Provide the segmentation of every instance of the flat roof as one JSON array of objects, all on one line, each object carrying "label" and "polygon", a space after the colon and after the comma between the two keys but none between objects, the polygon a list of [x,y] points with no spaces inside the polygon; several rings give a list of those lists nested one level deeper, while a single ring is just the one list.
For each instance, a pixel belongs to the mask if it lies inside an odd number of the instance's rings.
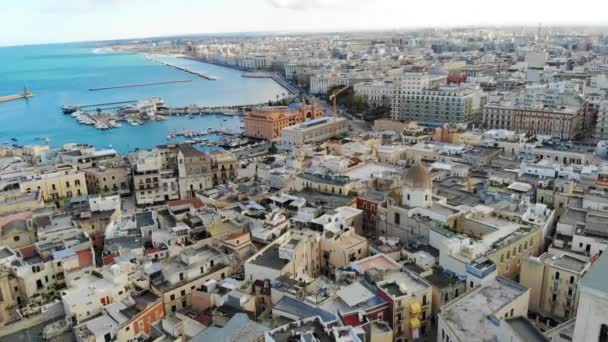
[{"label": "flat roof", "polygon": [[499,327],[489,317],[493,316],[496,312],[525,293],[528,289],[516,283],[501,277],[497,277],[490,282],[452,301],[452,302],[441,308],[439,315],[444,321],[452,333],[457,337],[459,341],[481,342],[491,340],[499,334]]},{"label": "flat roof", "polygon": [[521,339],[522,341],[531,342],[545,342],[550,340],[541,333],[528,319],[521,317],[517,317],[515,318],[507,319],[506,322],[517,334]]},{"label": "flat roof", "polygon": [[608,293],[608,258],[607,253],[603,253],[595,263],[593,264],[588,273],[582,280],[582,286],[596,290],[604,293]]},{"label": "flat roof", "polygon": [[277,270],[281,270],[287,265],[289,261],[279,258],[279,247],[276,243],[270,246],[263,252],[249,262],[253,264],[270,268]]}]

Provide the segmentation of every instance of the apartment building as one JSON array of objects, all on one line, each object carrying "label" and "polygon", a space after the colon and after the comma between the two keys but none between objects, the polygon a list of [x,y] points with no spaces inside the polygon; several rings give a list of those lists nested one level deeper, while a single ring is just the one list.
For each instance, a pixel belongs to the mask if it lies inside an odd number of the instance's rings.
[{"label": "apartment building", "polygon": [[598,111],[596,121],[594,137],[599,140],[608,140],[608,100],[603,100],[605,101],[601,101],[598,107]]},{"label": "apartment building", "polygon": [[246,113],[244,119],[245,131],[245,135],[249,137],[271,141],[280,137],[282,129],[305,121],[319,118],[325,115],[324,109],[314,103],[310,105],[301,104],[299,109],[293,109],[288,107],[280,106],[257,108]]},{"label": "apartment building", "polygon": [[177,160],[178,168],[178,175],[179,195],[181,199],[194,198],[196,192],[207,189],[213,186],[211,174],[211,169],[212,163],[209,154],[200,151],[196,149],[191,145],[187,144],[181,144],[178,148]]},{"label": "apartment building", "polygon": [[423,124],[435,126],[441,126],[446,123],[465,123],[472,122],[477,114],[481,111],[478,95],[474,92],[469,90],[406,90],[396,94],[393,103],[391,115],[394,120],[413,120]]},{"label": "apartment building", "polygon": [[395,86],[392,81],[372,81],[368,82],[356,83],[353,87],[356,96],[360,96],[369,106],[374,108],[379,107],[387,107],[391,105],[395,90]]},{"label": "apartment building", "polygon": [[233,267],[229,257],[216,248],[208,246],[184,249],[179,255],[167,258],[159,262],[161,271],[151,275],[151,291],[155,294],[162,298],[164,309],[166,313],[175,312],[192,306],[192,291],[201,286],[211,279],[220,280],[231,275]]},{"label": "apartment building", "polygon": [[90,194],[116,193],[122,196],[128,196],[131,192],[131,170],[125,166],[116,167],[112,166],[106,166],[98,165],[100,166],[83,169],[85,176],[88,190]]},{"label": "apartment building", "polygon": [[527,107],[516,107],[509,104],[507,105],[491,103],[493,104],[486,104],[483,109],[483,124],[485,128],[492,129],[505,129],[535,135],[547,135],[562,139],[573,139],[580,132],[583,116],[583,110],[579,107],[562,107],[558,109]]},{"label": "apartment building", "polygon": [[382,281],[377,282],[380,295],[392,304],[392,317],[385,318],[392,327],[394,334],[394,341],[399,342],[412,341],[422,337],[429,333],[431,328],[432,309],[432,287],[423,279],[414,274],[407,271],[393,271],[387,273],[383,276]]},{"label": "apartment building", "polygon": [[308,172],[304,172],[295,176],[295,183],[292,190],[301,191],[305,189],[309,189],[332,194],[343,195],[356,194],[362,187],[362,183],[357,180],[351,179],[347,176],[339,176],[322,175]]},{"label": "apartment building", "polygon": [[348,132],[350,128],[348,119],[342,118],[336,118],[335,120],[329,117],[320,117],[322,118],[315,119],[287,127],[282,129],[279,141],[279,148],[283,150],[292,150],[303,145],[323,142],[335,136],[340,136]]},{"label": "apartment building", "polygon": [[579,288],[580,294],[575,327],[572,341],[606,341],[608,338],[608,283],[606,282],[608,266],[608,256],[603,254],[595,263],[588,273],[579,284]]},{"label": "apartment building", "polygon": [[586,257],[573,254],[557,254],[549,252],[537,257],[529,257],[521,263],[520,283],[530,289],[530,299],[529,308],[531,312],[537,313],[544,317],[549,317],[559,322],[563,322],[575,317],[578,304],[578,284],[589,268],[590,264]]},{"label": "apartment building", "polygon": [[332,88],[339,85],[346,86],[350,85],[350,78],[347,74],[327,73],[323,73],[319,74],[313,75],[310,78],[310,86],[309,90],[310,94],[325,94]]},{"label": "apartment building", "polygon": [[64,199],[88,194],[85,173],[77,169],[77,167],[64,165],[48,170],[42,170],[24,179],[19,183],[21,193],[30,193],[37,190],[41,192],[43,200],[48,203],[54,203],[57,207],[61,207]]},{"label": "apartment building", "polygon": [[218,151],[210,153],[211,166],[210,164],[211,179],[213,186],[221,184],[225,184],[236,180],[238,176],[238,165],[236,157],[232,154],[228,152],[222,151]]},{"label": "apartment building", "polygon": [[501,326],[508,318],[527,316],[530,290],[514,282],[497,276],[491,281],[458,298],[441,308],[441,312],[437,316],[437,340],[443,342],[461,342],[495,340],[501,335]]},{"label": "apartment building", "polygon": [[101,313],[104,307],[112,303],[120,301],[128,297],[129,293],[128,289],[131,285],[128,278],[129,266],[124,264],[103,267],[87,274],[86,273],[69,281],[69,287],[61,291],[61,298],[66,318],[73,325],[79,324]]},{"label": "apartment building", "polygon": [[161,155],[161,151],[157,148],[152,150],[139,152],[133,166],[133,180],[136,203],[138,205],[150,205],[170,200],[175,200],[179,198],[179,187],[176,172],[172,169],[163,167],[167,158],[166,154]]}]

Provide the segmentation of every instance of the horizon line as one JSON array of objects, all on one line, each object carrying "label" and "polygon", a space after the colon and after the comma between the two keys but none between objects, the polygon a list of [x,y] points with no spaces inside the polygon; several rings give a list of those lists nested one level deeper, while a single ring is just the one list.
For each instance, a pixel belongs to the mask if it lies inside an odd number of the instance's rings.
[{"label": "horizon line", "polygon": [[[168,38],[199,37],[203,36],[226,35],[287,35],[305,35],[324,34],[347,33],[371,33],[392,32],[397,33],[402,31],[429,30],[464,29],[505,28],[532,28],[537,29],[539,23],[529,24],[497,24],[493,25],[487,24],[454,25],[432,26],[417,26],[393,28],[361,29],[351,29],[345,28],[341,29],[321,30],[282,30],[236,31],[186,33],[163,35],[154,35],[142,37],[109,38],[85,40],[70,40],[51,42],[28,43],[0,45],[0,48],[20,47],[46,45],[67,44],[117,42],[121,41],[138,40],[146,40]],[[571,24],[551,24],[541,26],[545,29],[550,28],[583,28],[608,29],[608,24]]]}]

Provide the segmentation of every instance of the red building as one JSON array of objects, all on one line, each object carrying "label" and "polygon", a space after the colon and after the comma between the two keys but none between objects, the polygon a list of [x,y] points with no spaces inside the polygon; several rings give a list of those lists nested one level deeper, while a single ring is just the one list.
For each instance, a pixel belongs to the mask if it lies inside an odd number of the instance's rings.
[{"label": "red building", "polygon": [[365,235],[375,232],[376,228],[376,224],[378,217],[379,208],[385,200],[385,193],[380,191],[369,191],[364,194],[357,197],[356,202],[356,207],[363,211],[363,230]]},{"label": "red building", "polygon": [[[343,289],[347,293],[339,294],[340,300],[344,302],[338,313],[345,325],[358,326],[369,321],[378,320],[385,320],[390,321],[392,318],[392,304],[380,295],[380,290],[374,285],[363,282],[356,282]],[[350,298],[347,292],[363,294],[367,293],[367,297],[364,295],[357,297],[357,301],[353,301],[354,297]]]},{"label": "red building", "polygon": [[121,324],[118,336],[122,338],[129,339],[143,335],[150,336],[152,323],[159,321],[165,316],[164,307],[161,298],[149,291],[145,291],[141,293],[131,295],[131,296],[135,304],[120,311],[122,314],[128,317],[127,321]]}]

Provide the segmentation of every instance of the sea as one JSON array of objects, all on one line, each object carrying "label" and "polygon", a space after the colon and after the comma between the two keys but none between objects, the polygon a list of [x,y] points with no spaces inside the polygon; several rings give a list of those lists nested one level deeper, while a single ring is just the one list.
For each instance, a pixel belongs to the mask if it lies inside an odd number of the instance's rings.
[{"label": "sea", "polygon": [[[84,105],[144,99],[154,97],[161,97],[169,107],[180,107],[192,104],[203,106],[238,105],[263,103],[285,95],[288,91],[271,79],[247,78],[238,70],[171,56],[153,56],[157,59],[215,77],[217,80],[208,80],[144,58],[144,54],[134,53],[114,52],[109,49],[99,48],[95,43],[79,43],[8,47],[0,47],[0,96],[21,93],[25,87],[35,95],[31,98],[0,103],[0,146],[39,144],[48,144],[52,147],[59,147],[67,143],[83,143],[95,145],[99,149],[113,148],[122,153],[148,148],[168,142],[167,135],[172,131],[187,129],[191,130],[222,129],[236,131],[243,125],[239,116],[212,115],[171,117],[163,121],[149,121],[139,126],[132,126],[125,122],[122,127],[102,131],[91,126],[81,125],[72,116],[63,114],[61,105]],[[94,91],[88,89],[111,86],[172,81],[190,79],[191,82]]]}]

